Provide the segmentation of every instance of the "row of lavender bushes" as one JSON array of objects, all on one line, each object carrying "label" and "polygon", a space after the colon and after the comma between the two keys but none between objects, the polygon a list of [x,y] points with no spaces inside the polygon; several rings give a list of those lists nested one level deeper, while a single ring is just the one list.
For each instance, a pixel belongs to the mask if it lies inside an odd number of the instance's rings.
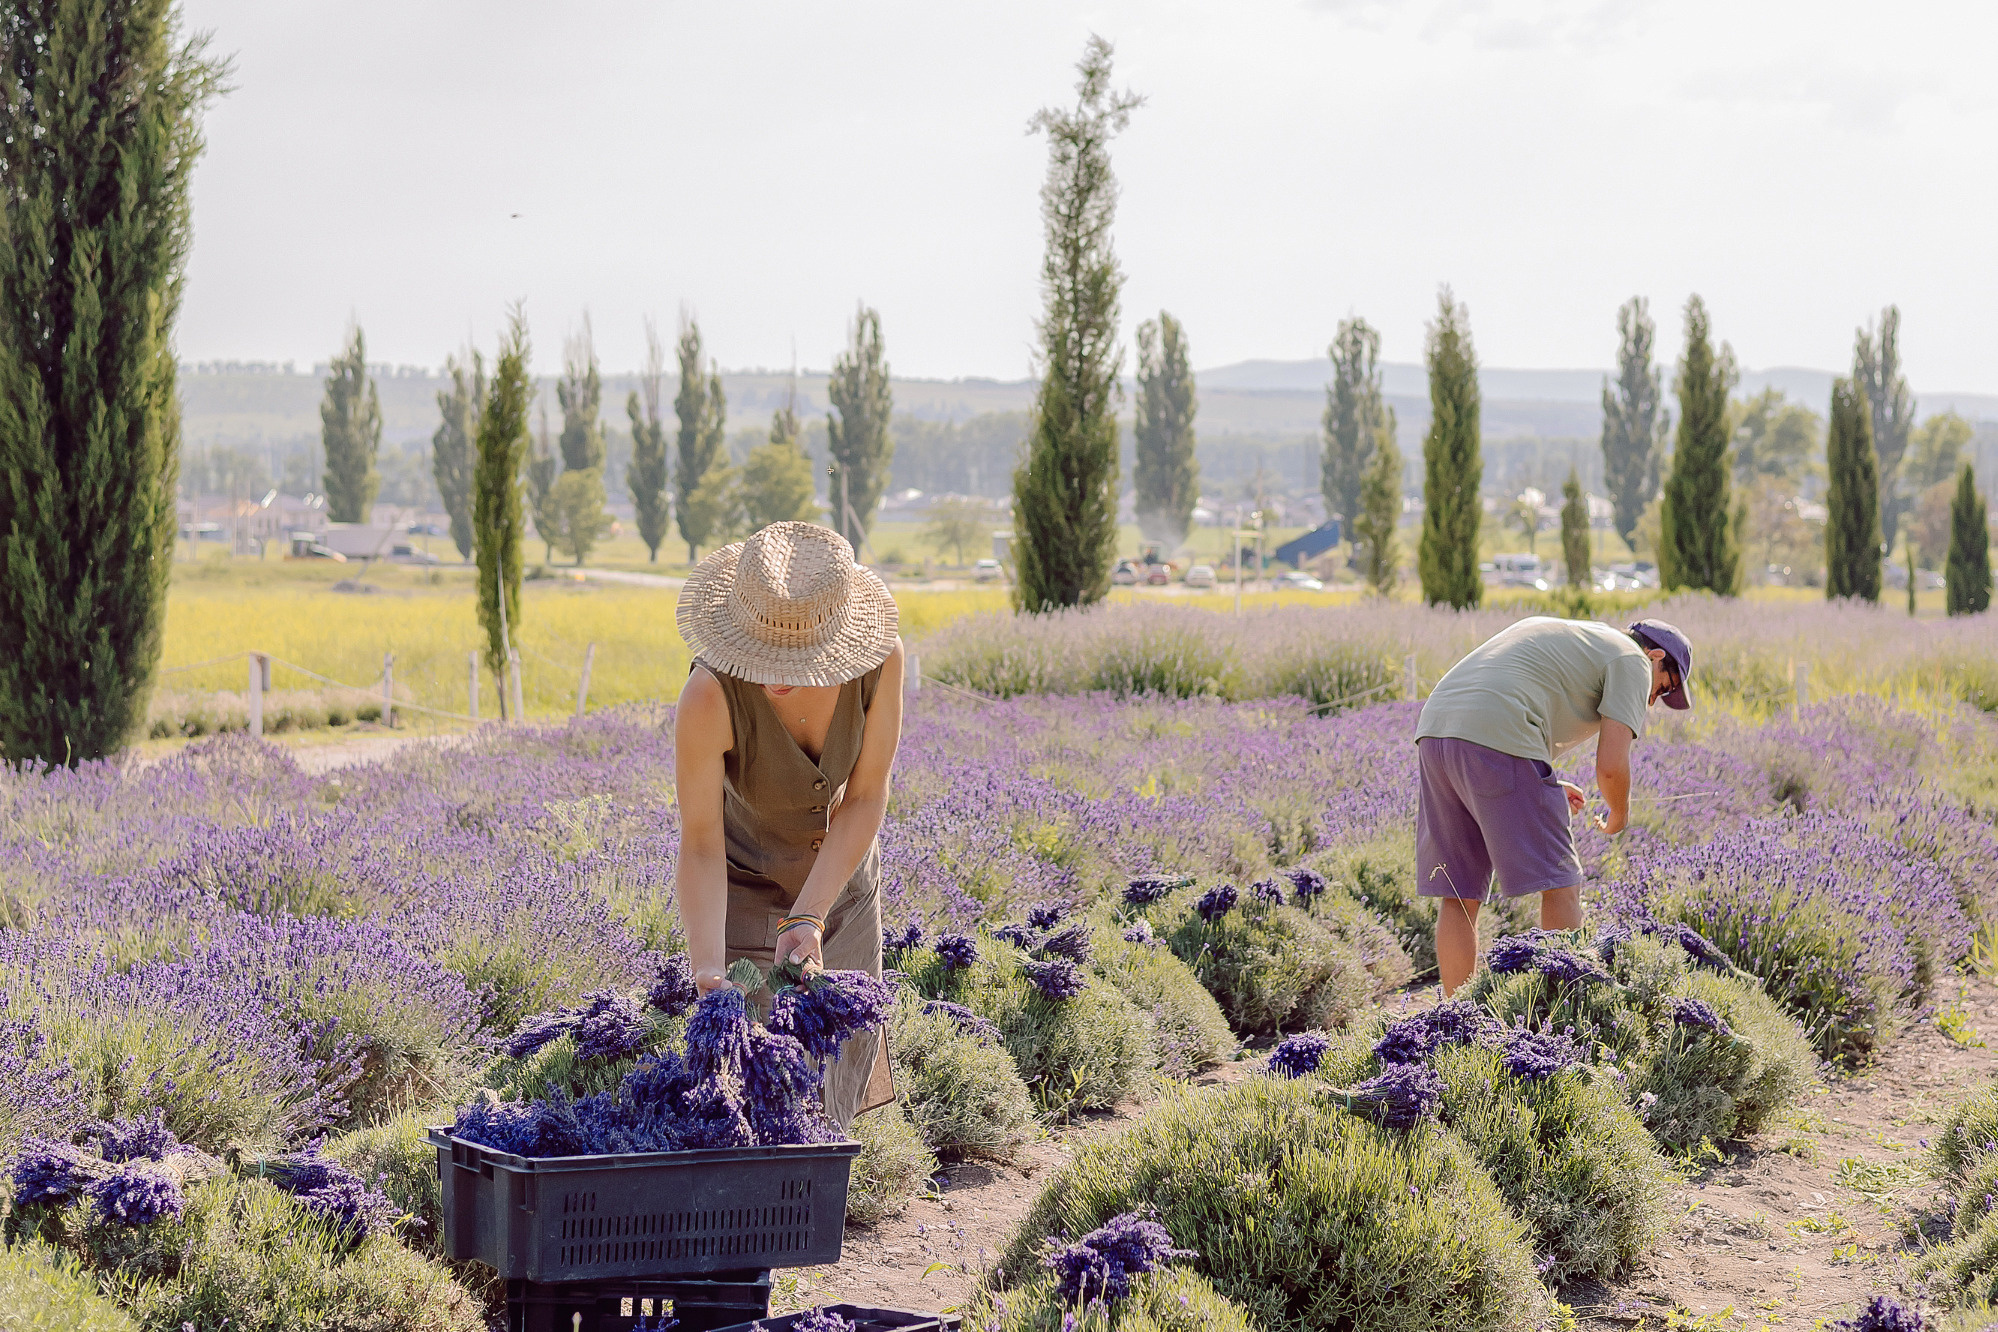
[{"label": "row of lavender bushes", "polygon": [[[434,1239],[435,1197],[420,1130],[484,1081],[535,1091],[494,1049],[522,1020],[607,988],[643,986],[674,941],[667,875],[677,841],[664,716],[628,712],[565,728],[504,732],[319,779],[244,739],[208,742],[146,769],[11,774],[0,788],[0,1145],[158,1109],[179,1139],[221,1159],[253,1159],[331,1131],[326,1151],[379,1181],[411,1222],[352,1251],[329,1250],[328,1272],[378,1250],[388,1271]],[[1034,1118],[1118,1101],[1227,1056],[1236,1037],[1339,1024],[1434,962],[1425,952],[1432,907],[1414,895],[1408,838],[1413,798],[1412,708],[1399,703],[1326,718],[1297,703],[1116,702],[1101,698],[925,704],[912,716],[884,851],[890,932],[922,931],[896,957],[911,979],[896,1025],[907,1105],[886,1117],[872,1165],[884,1211],[941,1155],[1007,1154],[1034,1130]],[[1813,708],[1796,722],[1683,730],[1639,747],[1640,790],[1700,797],[1639,807],[1640,831],[1585,848],[1617,909],[1695,925],[1808,1025],[1824,1053],[1862,1059],[1966,948],[1991,832],[1929,780],[1948,746],[1975,751],[1975,721],[1950,730],[1879,705]],[[971,937],[988,981],[956,990],[923,969],[946,934]],[[1307,906],[1264,902],[1249,890],[1281,869],[1316,871],[1333,886]],[[1133,918],[1121,901],[1131,876],[1197,880]],[[1207,920],[1196,901],[1223,883],[1239,885],[1246,904]],[[1087,949],[1080,962],[1048,944],[1077,925]],[[1692,863],[1683,848],[1700,837],[1727,855]],[[1063,913],[1040,928],[1027,913],[1044,902]],[[255,1246],[215,1241],[232,1263]],[[1850,854],[1809,857],[1837,837]],[[162,1280],[194,1280],[162,1257]]]}]

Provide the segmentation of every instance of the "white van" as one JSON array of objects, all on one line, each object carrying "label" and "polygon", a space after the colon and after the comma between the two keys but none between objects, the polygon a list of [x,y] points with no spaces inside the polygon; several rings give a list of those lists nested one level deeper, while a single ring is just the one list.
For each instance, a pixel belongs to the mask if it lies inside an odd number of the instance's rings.
[{"label": "white van", "polygon": [[1524,553],[1497,554],[1492,561],[1492,578],[1499,586],[1514,587],[1528,587],[1543,591],[1547,590],[1546,569],[1537,555]]}]

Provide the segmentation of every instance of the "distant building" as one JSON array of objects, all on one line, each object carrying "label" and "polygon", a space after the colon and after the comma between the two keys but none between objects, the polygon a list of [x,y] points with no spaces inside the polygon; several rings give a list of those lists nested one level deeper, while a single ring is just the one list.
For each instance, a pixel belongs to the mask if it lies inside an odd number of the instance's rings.
[{"label": "distant building", "polygon": [[1277,547],[1273,553],[1275,559],[1300,570],[1310,561],[1339,545],[1342,540],[1342,520],[1335,516],[1322,525]]}]

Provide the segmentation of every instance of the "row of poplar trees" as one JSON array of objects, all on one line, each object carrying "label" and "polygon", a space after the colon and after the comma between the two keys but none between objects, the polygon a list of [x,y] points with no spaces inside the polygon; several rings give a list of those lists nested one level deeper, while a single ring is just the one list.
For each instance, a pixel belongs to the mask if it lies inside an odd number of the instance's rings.
[{"label": "row of poplar trees", "polygon": [[[1674,381],[1679,410],[1676,432],[1663,402],[1663,377],[1653,358],[1655,327],[1643,298],[1634,298],[1619,310],[1619,369],[1616,384],[1604,383],[1602,450],[1616,527],[1626,542],[1634,542],[1642,515],[1655,498],[1658,502],[1660,579],[1666,590],[1703,589],[1728,597],[1739,593],[1744,581],[1743,535],[1748,507],[1730,491],[1735,466],[1730,398],[1739,376],[1729,344],[1714,342],[1709,313],[1697,294],[1684,307],[1685,344]],[[1879,601],[1883,566],[1905,508],[1899,477],[1916,419],[1916,402],[1900,367],[1898,309],[1889,306],[1877,326],[1857,331],[1851,375],[1833,382],[1827,443],[1826,596]],[[1972,466],[1961,464],[1952,510],[1945,600],[1950,614],[1978,613],[1990,605],[1991,577],[1987,515]]]}]

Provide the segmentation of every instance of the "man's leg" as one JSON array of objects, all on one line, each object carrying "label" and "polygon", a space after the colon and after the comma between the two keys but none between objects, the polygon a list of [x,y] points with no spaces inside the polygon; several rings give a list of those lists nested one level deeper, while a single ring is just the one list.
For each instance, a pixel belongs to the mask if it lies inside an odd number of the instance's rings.
[{"label": "man's leg", "polygon": [[1582,909],[1579,885],[1546,890],[1540,894],[1540,927],[1547,930],[1567,930],[1579,928],[1582,924]]},{"label": "man's leg", "polygon": [[1469,978],[1478,961],[1478,943],[1476,922],[1480,904],[1476,899],[1444,898],[1438,901],[1436,940],[1439,975],[1445,997],[1449,997]]}]

